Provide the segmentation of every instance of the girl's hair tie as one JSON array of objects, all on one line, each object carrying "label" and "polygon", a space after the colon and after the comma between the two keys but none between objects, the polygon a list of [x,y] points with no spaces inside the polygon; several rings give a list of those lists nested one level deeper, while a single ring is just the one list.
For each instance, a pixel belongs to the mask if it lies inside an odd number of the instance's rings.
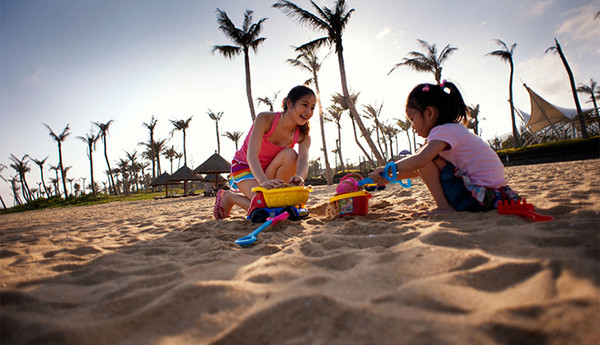
[{"label": "girl's hair tie", "polygon": [[444,79],[444,81],[443,79],[440,85],[440,88],[444,88],[445,87],[445,83],[448,81]]},{"label": "girl's hair tie", "polygon": [[426,92],[430,91],[429,85],[427,84],[424,86],[423,86],[421,90],[424,92]]}]

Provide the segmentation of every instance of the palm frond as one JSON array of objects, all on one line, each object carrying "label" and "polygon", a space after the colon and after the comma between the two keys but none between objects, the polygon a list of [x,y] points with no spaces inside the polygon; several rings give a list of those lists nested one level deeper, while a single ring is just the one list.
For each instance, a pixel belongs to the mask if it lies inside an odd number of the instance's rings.
[{"label": "palm frond", "polygon": [[[279,1],[272,6],[281,10],[287,16],[297,20],[301,25],[307,25],[320,30],[331,31],[331,28],[327,22],[308,11],[303,9],[290,1],[284,0]],[[312,1],[311,2],[313,5],[322,16],[325,17],[323,12],[319,6]]]},{"label": "palm frond", "polygon": [[222,54],[224,57],[232,59],[234,57],[241,54],[244,50],[240,47],[227,45],[222,45],[220,46],[214,46],[212,50],[212,53],[218,52]]}]

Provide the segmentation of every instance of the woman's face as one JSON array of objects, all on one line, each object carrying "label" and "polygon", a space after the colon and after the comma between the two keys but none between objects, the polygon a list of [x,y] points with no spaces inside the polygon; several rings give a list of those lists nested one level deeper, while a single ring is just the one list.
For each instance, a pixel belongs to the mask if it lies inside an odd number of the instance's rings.
[{"label": "woman's face", "polygon": [[316,102],[316,97],[310,94],[302,97],[297,100],[293,105],[292,109],[292,114],[297,115],[297,120],[299,125],[304,125],[313,115],[314,110]]}]

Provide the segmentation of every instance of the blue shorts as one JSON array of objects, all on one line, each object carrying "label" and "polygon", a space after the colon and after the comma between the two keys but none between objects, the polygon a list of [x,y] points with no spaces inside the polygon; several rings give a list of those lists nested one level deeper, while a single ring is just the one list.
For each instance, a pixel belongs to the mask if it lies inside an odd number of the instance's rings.
[{"label": "blue shorts", "polygon": [[456,211],[470,211],[472,212],[485,211],[486,209],[478,200],[474,198],[470,190],[466,188],[463,178],[456,176],[456,169],[454,165],[449,162],[448,161],[442,170],[440,176],[444,194],[449,203],[453,206]]}]

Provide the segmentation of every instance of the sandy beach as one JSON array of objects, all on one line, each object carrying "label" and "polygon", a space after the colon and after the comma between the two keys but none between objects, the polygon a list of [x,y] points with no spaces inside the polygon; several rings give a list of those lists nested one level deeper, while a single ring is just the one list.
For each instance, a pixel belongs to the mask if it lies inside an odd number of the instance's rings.
[{"label": "sandy beach", "polygon": [[495,212],[419,216],[413,212],[431,208],[434,202],[421,180],[415,179],[410,190],[397,185],[372,193],[368,215],[343,218],[332,217],[328,199],[335,193],[335,186],[315,186],[307,205],[311,217],[298,221],[287,220],[261,232],[255,245],[244,249],[233,242],[256,228],[239,208],[226,220],[212,219],[213,197],[192,197],[53,209],[0,215],[1,313],[1,344],[344,344],[600,344],[600,257],[599,244],[600,218],[600,159],[505,168],[509,185],[536,207],[537,212],[554,216],[555,221],[535,223],[513,215],[500,215]]}]

